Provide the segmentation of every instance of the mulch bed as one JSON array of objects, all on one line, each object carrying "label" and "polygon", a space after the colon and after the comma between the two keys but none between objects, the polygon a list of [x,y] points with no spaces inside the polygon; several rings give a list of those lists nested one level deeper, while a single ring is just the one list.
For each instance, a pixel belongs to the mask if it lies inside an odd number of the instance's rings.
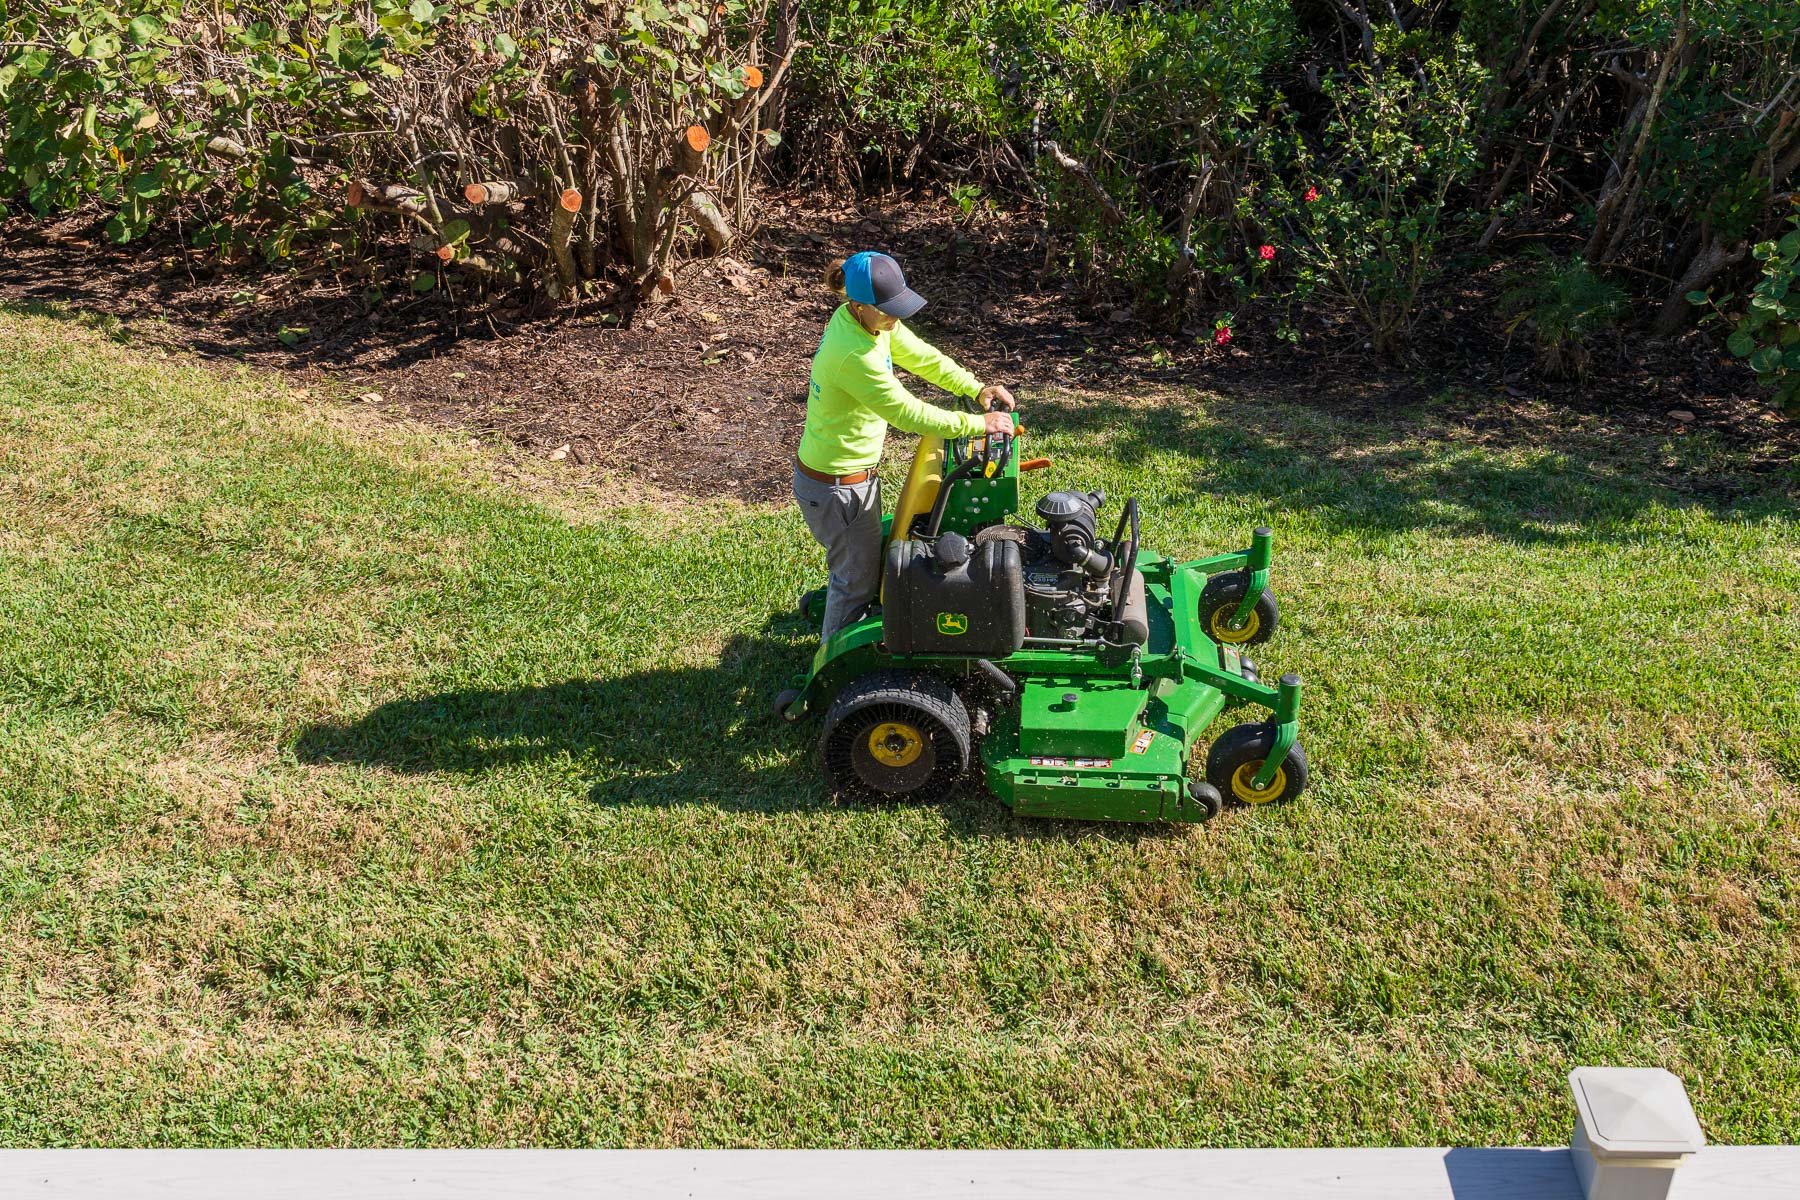
[{"label": "mulch bed", "polygon": [[810,356],[835,302],[821,281],[827,265],[860,248],[877,247],[896,253],[931,304],[920,317],[921,330],[985,377],[1023,391],[1050,386],[1123,388],[1195,385],[1231,395],[1281,394],[1350,415],[1378,416],[1457,389],[1480,399],[1457,415],[1496,437],[1532,438],[1547,412],[1602,415],[1625,431],[1715,429],[1742,450],[1752,471],[1779,469],[1800,449],[1800,423],[1773,419],[1745,369],[1722,356],[1711,335],[1601,349],[1590,386],[1538,380],[1525,347],[1508,341],[1491,316],[1501,280],[1492,270],[1438,286],[1422,317],[1409,362],[1387,365],[1363,351],[1348,323],[1319,322],[1298,350],[1251,325],[1224,349],[1211,344],[1210,327],[1172,330],[1145,325],[1127,308],[1070,294],[1043,274],[1042,230],[1031,217],[1001,212],[968,220],[943,201],[836,203],[797,193],[768,199],[764,225],[736,257],[685,264],[672,299],[624,315],[592,304],[572,315],[542,316],[507,304],[463,305],[440,293],[370,301],[364,281],[317,268],[289,271],[218,270],[175,244],[117,247],[105,241],[92,214],[43,225],[14,218],[0,227],[0,302],[59,305],[112,316],[128,324],[133,340],[323,380],[388,410],[582,465],[631,473],[657,488],[758,500],[782,494],[802,419]]}]

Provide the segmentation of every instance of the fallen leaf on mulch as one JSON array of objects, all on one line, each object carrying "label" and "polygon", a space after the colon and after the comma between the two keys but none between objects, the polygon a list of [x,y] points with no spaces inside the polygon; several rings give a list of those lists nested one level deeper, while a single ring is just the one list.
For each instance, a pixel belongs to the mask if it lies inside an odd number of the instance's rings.
[{"label": "fallen leaf on mulch", "polygon": [[561,461],[567,458],[571,450],[570,444],[565,444],[549,453],[548,457],[550,461]]},{"label": "fallen leaf on mulch", "polygon": [[1669,411],[1668,416],[1677,422],[1686,423],[1693,422],[1696,418],[1696,414],[1689,410],[1680,409]]}]

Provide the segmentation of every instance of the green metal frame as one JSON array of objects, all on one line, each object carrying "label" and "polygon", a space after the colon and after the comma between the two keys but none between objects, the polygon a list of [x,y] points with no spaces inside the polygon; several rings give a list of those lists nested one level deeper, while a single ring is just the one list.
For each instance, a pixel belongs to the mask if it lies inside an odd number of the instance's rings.
[{"label": "green metal frame", "polygon": [[[1131,649],[1081,644],[1030,645],[992,662],[1025,687],[1071,688],[1088,706],[1109,703],[1107,685],[1125,682],[1147,694],[1124,729],[1149,747],[1112,758],[1104,754],[1059,767],[1064,755],[1026,756],[1024,731],[1015,717],[998,719],[992,734],[1017,734],[1018,754],[988,750],[1009,740],[990,735],[983,749],[992,782],[1017,812],[1096,819],[1197,819],[1184,785],[1191,749],[1225,706],[1247,703],[1272,712],[1275,742],[1251,786],[1268,788],[1296,740],[1302,689],[1298,676],[1286,675],[1273,687],[1243,676],[1236,648],[1217,644],[1203,628],[1198,605],[1209,575],[1244,570],[1251,584],[1231,621],[1240,629],[1268,584],[1273,544],[1271,531],[1258,527],[1245,550],[1178,562],[1152,552],[1139,552],[1138,567],[1145,579],[1152,629],[1148,645]],[[957,678],[976,671],[974,657],[950,655],[890,655],[881,650],[882,622],[878,615],[837,632],[818,647],[809,670],[795,675],[790,683],[799,693],[784,713],[792,720],[824,707],[823,701],[856,678],[882,668],[914,668]],[[1017,512],[1019,493],[1016,457],[1002,474],[959,480],[946,503],[943,528],[968,534]],[[1058,738],[1056,716],[1044,711],[1032,737]],[[1080,739],[1073,718],[1066,733],[1072,745]]]}]

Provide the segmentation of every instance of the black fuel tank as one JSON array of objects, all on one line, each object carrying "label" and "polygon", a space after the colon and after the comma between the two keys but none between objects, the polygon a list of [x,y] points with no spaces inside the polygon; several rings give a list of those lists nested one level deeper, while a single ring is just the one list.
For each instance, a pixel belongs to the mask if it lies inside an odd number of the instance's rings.
[{"label": "black fuel tank", "polygon": [[1025,634],[1025,598],[1019,545],[1006,539],[973,546],[956,533],[939,537],[936,549],[919,540],[894,541],[888,548],[883,591],[883,637],[889,654],[934,653],[986,658],[1008,655],[1021,648]]}]

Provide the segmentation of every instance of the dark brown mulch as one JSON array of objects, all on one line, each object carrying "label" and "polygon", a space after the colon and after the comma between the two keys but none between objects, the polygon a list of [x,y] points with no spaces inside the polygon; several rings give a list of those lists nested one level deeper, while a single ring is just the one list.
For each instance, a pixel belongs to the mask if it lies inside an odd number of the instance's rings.
[{"label": "dark brown mulch", "polygon": [[1772,421],[1747,374],[1702,333],[1648,347],[1622,342],[1599,353],[1591,386],[1536,379],[1525,347],[1510,343],[1491,316],[1501,280],[1492,268],[1440,286],[1428,300],[1409,362],[1385,365],[1359,347],[1349,322],[1318,321],[1299,350],[1252,325],[1225,348],[1213,346],[1208,328],[1155,329],[1113,303],[1089,303],[1044,280],[1041,233],[1031,218],[1000,212],[969,221],[943,202],[832,204],[798,195],[770,199],[764,225],[739,257],[688,264],[670,301],[623,315],[592,305],[573,315],[546,318],[505,303],[466,307],[439,293],[370,299],[367,281],[318,269],[277,273],[214,269],[176,245],[113,247],[92,218],[0,224],[0,302],[65,306],[119,318],[135,340],[336,382],[381,408],[513,443],[528,451],[632,473],[662,488],[759,500],[782,492],[801,421],[809,360],[835,301],[821,283],[825,267],[858,248],[894,251],[931,303],[919,320],[924,332],[985,377],[1029,392],[1046,386],[1159,387],[1182,383],[1238,395],[1284,394],[1349,416],[1384,417],[1433,399],[1440,411],[1493,437],[1534,440],[1547,412],[1600,416],[1623,432],[1716,430],[1745,452],[1753,469],[1780,467],[1800,448],[1800,424]]}]

